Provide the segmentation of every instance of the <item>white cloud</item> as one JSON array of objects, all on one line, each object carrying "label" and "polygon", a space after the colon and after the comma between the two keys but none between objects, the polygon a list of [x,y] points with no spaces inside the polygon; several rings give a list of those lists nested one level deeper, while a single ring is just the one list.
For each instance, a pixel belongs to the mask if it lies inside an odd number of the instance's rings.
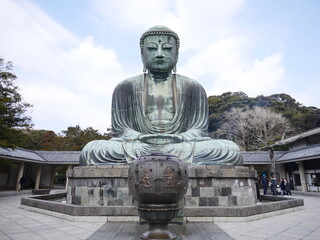
[{"label": "white cloud", "polygon": [[[226,91],[243,91],[250,95],[254,95],[271,93],[279,86],[279,82],[283,81],[285,73],[283,65],[283,53],[279,52],[272,52],[258,59],[249,55],[250,49],[255,43],[247,36],[241,35],[242,31],[237,31],[236,25],[234,21],[246,4],[247,0],[230,0],[226,1],[214,0],[204,0],[195,2],[191,0],[160,1],[142,1],[128,0],[119,2],[117,1],[106,2],[101,0],[93,0],[97,10],[116,26],[125,29],[130,29],[141,33],[151,26],[158,24],[166,25],[170,27],[178,33],[181,39],[181,46],[180,63],[178,67],[178,72],[185,75],[193,77],[202,83],[207,90],[209,94],[220,94]],[[249,35],[252,39],[255,35]]]},{"label": "white cloud", "polygon": [[[26,101],[35,105],[32,116],[37,127],[50,128],[59,131],[78,123],[83,127],[91,126],[104,131],[110,124],[111,119],[110,115],[111,95],[115,86],[120,80],[129,75],[118,60],[116,55],[121,54],[125,57],[127,53],[116,52],[96,44],[94,37],[79,38],[52,19],[38,7],[28,1],[17,1],[1,0],[0,15],[0,25],[2,32],[7,33],[0,40],[0,56],[15,63],[15,71],[22,76],[18,80]],[[124,31],[131,33],[142,33],[151,26],[160,24],[168,26],[177,32],[181,39],[181,53],[178,68],[178,73],[195,78],[202,83],[209,94],[220,94],[227,91],[243,91],[251,96],[289,91],[290,84],[285,83],[284,52],[270,47],[267,54],[262,54],[258,57],[252,54],[257,37],[253,31],[245,34],[235,22],[238,16],[246,5],[247,0],[202,0],[198,1],[186,0],[132,0],[114,1],[92,0],[91,3],[96,12],[86,9],[83,14],[92,16],[97,19],[97,24],[113,25],[119,32]],[[128,43],[132,41],[136,47],[136,40],[127,39]],[[318,85],[313,88],[318,90]]]},{"label": "white cloud", "polygon": [[197,79],[202,79],[202,82],[206,87],[208,95],[219,94],[229,91],[242,91],[251,96],[264,93],[273,93],[279,86],[280,82],[284,79],[285,71],[282,63],[283,57],[283,53],[276,53],[266,56],[262,59],[250,59],[246,53],[250,42],[247,38],[240,38],[232,37],[228,38],[222,39],[210,45],[205,49],[189,59],[183,67],[182,66],[181,72],[193,76]]},{"label": "white cloud", "polygon": [[176,31],[183,40],[182,49],[196,49],[212,41],[212,38],[218,35],[230,33],[230,24],[233,18],[241,9],[248,0],[227,0],[223,1],[217,0],[202,0],[198,1],[188,0],[132,0],[114,1],[92,0],[95,9],[103,19],[107,19],[108,23],[127,31],[133,31],[138,33],[142,33],[149,28],[155,25],[165,25]]},{"label": "white cloud", "polygon": [[98,46],[94,42],[93,38],[80,39],[48,17],[41,9],[27,1],[20,1],[16,2],[1,0],[0,17],[0,28],[6,33],[5,37],[0,38],[1,57],[14,62],[18,78],[18,83],[26,101],[32,103],[34,107],[32,115],[35,126],[60,131],[80,122],[82,127],[92,126],[99,129],[102,133],[110,124],[110,106],[112,89],[122,78],[122,70],[115,51]]},{"label": "white cloud", "polygon": [[144,30],[154,25],[162,24],[164,19],[170,14],[170,1],[156,0],[132,0],[112,1],[96,0],[92,0],[96,11],[102,15],[109,23],[117,26],[128,31],[136,31],[140,32],[142,28]]}]

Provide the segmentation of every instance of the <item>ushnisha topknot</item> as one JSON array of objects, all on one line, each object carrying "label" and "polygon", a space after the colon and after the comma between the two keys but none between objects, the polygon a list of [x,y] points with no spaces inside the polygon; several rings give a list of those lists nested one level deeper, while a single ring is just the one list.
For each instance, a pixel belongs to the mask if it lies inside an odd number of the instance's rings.
[{"label": "ushnisha topknot", "polygon": [[140,39],[140,45],[141,53],[143,53],[144,41],[144,40],[147,36],[158,35],[167,35],[172,36],[175,38],[176,42],[176,46],[177,54],[179,49],[180,43],[179,36],[173,31],[169,28],[165,26],[158,25],[152,27],[145,32],[143,34]]}]

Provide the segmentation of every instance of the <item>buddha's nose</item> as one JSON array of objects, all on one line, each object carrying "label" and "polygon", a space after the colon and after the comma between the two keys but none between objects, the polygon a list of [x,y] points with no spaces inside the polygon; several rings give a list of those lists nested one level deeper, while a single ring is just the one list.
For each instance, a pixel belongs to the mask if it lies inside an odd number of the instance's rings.
[{"label": "buddha's nose", "polygon": [[160,48],[158,48],[156,57],[159,58],[163,58],[164,57],[163,52],[164,51]]}]

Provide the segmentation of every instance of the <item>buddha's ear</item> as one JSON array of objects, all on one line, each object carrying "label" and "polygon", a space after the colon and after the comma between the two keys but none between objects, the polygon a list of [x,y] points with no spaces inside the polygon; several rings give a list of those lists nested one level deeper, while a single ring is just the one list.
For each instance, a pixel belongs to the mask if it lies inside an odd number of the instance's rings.
[{"label": "buddha's ear", "polygon": [[173,72],[176,73],[176,64],[173,68]]},{"label": "buddha's ear", "polygon": [[145,64],[143,64],[143,72],[145,73],[147,70],[147,66],[146,68]]}]

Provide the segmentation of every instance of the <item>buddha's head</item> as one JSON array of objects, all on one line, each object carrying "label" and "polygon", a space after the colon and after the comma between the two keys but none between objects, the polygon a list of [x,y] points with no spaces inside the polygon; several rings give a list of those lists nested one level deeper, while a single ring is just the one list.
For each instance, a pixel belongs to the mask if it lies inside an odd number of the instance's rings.
[{"label": "buddha's head", "polygon": [[154,26],[145,32],[140,39],[140,43],[141,55],[144,67],[144,71],[148,70],[152,72],[170,72],[173,70],[175,73],[176,66],[178,59],[178,54],[180,42],[178,36],[175,32],[168,28],[164,26]]}]

